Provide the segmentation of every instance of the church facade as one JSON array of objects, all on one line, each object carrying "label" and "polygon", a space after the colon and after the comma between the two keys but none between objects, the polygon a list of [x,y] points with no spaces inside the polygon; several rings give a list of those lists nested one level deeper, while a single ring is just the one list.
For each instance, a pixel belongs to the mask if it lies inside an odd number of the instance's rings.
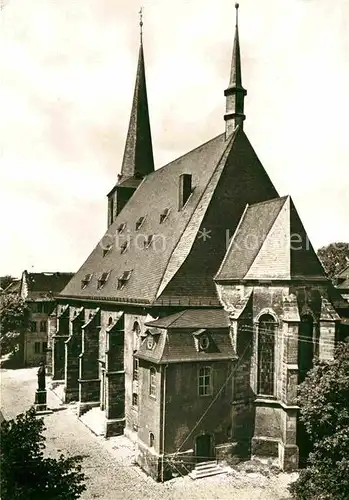
[{"label": "church facade", "polygon": [[[339,333],[341,319],[332,300],[332,286],[326,277],[290,197],[280,197],[244,132],[244,100],[247,93],[243,87],[238,27],[236,22],[229,86],[226,90],[225,132],[155,171],[147,97],[143,44],[141,40],[133,101],[121,172],[115,185],[108,194],[108,226],[105,235],[61,293],[56,311],[50,316],[49,343],[52,350],[52,380],[63,385],[65,402],[77,401],[79,416],[96,408],[104,417],[104,436],[124,434],[136,443],[137,463],[156,480],[164,480],[192,469],[197,462],[210,459],[229,460],[251,456],[272,459],[282,470],[295,470],[307,451],[295,400],[297,384],[303,380],[315,357],[331,359]],[[233,235],[227,245],[227,233]]]}]

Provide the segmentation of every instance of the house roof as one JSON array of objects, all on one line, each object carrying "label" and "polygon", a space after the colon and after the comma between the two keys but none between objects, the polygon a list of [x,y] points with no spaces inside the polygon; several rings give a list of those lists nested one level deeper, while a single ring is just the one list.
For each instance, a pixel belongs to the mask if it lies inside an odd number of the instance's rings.
[{"label": "house roof", "polygon": [[[177,329],[161,330],[157,333],[148,332],[150,333],[142,342],[135,356],[146,361],[159,364],[208,361],[230,360],[235,358],[236,354],[233,348],[229,334],[229,330],[227,326],[224,329],[214,328],[201,329],[199,333],[196,328],[192,328],[188,329],[186,325],[185,329]],[[207,335],[209,339],[209,345],[207,349],[203,350],[199,349],[199,339],[201,335]],[[148,347],[148,341],[149,337],[153,337],[154,341],[154,345],[150,350]]]},{"label": "house roof", "polygon": [[229,327],[229,317],[227,312],[222,309],[189,309],[146,323],[146,326],[155,327],[162,329],[178,329],[187,328],[191,329],[214,328],[216,329]]},{"label": "house roof", "polygon": [[345,280],[349,280],[349,264],[348,264],[338,273],[337,278]]},{"label": "house roof", "polygon": [[25,270],[22,275],[21,284],[21,293],[26,300],[34,300],[46,298],[51,298],[59,293],[66,285],[75,273],[56,272],[29,273]]},{"label": "house roof", "polygon": [[252,205],[247,206],[229,246],[221,266],[215,278],[218,282],[234,280],[319,280],[328,281],[321,264],[311,244],[291,199],[287,196]]}]

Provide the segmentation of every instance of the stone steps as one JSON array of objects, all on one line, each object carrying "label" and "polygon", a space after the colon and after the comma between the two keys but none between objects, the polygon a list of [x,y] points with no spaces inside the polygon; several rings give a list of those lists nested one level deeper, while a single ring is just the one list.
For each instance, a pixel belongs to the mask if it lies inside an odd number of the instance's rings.
[{"label": "stone steps", "polygon": [[220,474],[224,474],[228,472],[228,469],[220,466],[221,465],[218,465],[216,461],[208,461],[210,462],[206,462],[198,463],[191,473],[189,473],[189,477],[194,480],[199,479],[204,477],[208,477]]}]

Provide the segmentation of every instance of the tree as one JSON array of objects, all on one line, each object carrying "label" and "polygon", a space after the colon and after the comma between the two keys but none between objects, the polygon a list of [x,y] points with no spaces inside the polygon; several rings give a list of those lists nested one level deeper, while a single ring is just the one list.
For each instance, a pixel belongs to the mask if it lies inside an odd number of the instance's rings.
[{"label": "tree", "polygon": [[308,458],[307,468],[301,471],[298,480],[291,485],[290,490],[294,498],[301,500],[321,499],[326,500],[348,500],[349,496],[349,343],[338,344],[335,354],[335,359],[330,362],[317,362],[304,381],[299,387],[298,403],[300,407],[300,417],[310,438],[313,449]]},{"label": "tree", "polygon": [[3,354],[14,349],[15,345],[20,341],[19,338],[29,326],[30,320],[30,311],[26,302],[22,298],[17,295],[9,294],[4,294],[0,296],[0,334],[1,350]]},{"label": "tree", "polygon": [[10,275],[6,275],[0,278],[0,287],[4,290],[13,282],[17,279]]},{"label": "tree", "polygon": [[340,242],[336,242],[320,248],[317,253],[318,256],[328,276],[332,279],[346,267],[349,263],[349,243]]},{"label": "tree", "polygon": [[25,413],[18,415],[15,420],[4,421],[1,425],[0,477],[2,500],[77,500],[86,488],[84,482],[85,476],[81,471],[82,456],[66,457],[62,455],[57,459],[51,458],[44,458],[43,451],[45,447],[45,438],[42,433],[46,429],[42,418],[38,419],[35,415],[35,411],[33,407]]}]

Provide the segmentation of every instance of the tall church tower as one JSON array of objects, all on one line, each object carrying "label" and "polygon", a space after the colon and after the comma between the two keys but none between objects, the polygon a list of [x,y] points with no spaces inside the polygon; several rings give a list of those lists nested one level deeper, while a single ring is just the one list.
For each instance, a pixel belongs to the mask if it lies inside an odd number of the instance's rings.
[{"label": "tall church tower", "polygon": [[143,35],[142,31],[143,23],[141,10],[140,15],[140,44],[136,79],[131,113],[125,147],[121,171],[118,177],[117,183],[108,194],[108,227],[112,224],[115,219],[134,192],[145,176],[154,171],[154,163],[148,104],[146,84],[143,45]]},{"label": "tall church tower", "polygon": [[243,127],[243,122],[246,117],[244,113],[244,101],[247,91],[242,87],[241,63],[238,23],[238,14],[239,4],[235,4],[236,14],[236,21],[231,70],[230,80],[228,88],[225,90],[224,94],[226,97],[226,112],[224,116],[226,124],[226,140],[230,137],[237,125],[238,126]]}]

